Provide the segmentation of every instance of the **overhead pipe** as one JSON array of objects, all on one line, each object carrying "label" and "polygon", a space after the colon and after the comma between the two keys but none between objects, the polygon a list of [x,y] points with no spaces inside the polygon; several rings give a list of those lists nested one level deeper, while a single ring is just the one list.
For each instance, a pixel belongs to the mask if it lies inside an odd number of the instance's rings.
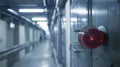
[{"label": "overhead pipe", "polygon": [[59,9],[60,9],[64,8],[65,4],[67,1],[68,0],[56,0],[56,3],[55,8],[53,13],[51,26],[54,26],[55,21],[54,23],[54,21],[57,14],[57,12],[59,12],[58,8]]}]

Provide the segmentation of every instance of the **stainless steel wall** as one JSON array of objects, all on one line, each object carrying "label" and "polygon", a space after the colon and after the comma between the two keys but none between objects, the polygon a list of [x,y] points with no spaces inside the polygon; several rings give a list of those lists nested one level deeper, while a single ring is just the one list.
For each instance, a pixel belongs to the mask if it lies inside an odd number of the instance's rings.
[{"label": "stainless steel wall", "polygon": [[[120,57],[119,53],[120,49],[119,50],[120,46],[119,40],[120,32],[118,31],[120,28],[119,21],[120,23],[119,17],[120,19],[120,5],[117,0],[93,0],[93,9],[92,7],[93,15],[92,13],[93,17],[93,26],[98,27],[102,25],[106,27],[108,36],[109,36],[108,43],[103,46],[101,46],[93,50],[93,67],[101,67],[102,64],[102,67],[119,67],[120,65],[118,65],[120,62],[119,63]],[[94,59],[96,57],[99,59]]]},{"label": "stainless steel wall", "polygon": [[85,28],[87,27],[89,23],[88,18],[88,0],[73,0],[71,3],[71,67],[92,67],[91,62],[92,64],[92,59],[91,59],[92,57],[91,52],[92,54],[91,49],[89,49],[83,46],[82,44],[78,42],[78,36],[79,32],[83,32],[84,28]]},{"label": "stainless steel wall", "polygon": [[[70,67],[120,67],[120,57],[119,53],[120,49],[120,31],[119,33],[120,25],[120,4],[118,1],[120,0],[71,0],[71,9],[70,16],[71,14],[70,20],[71,18],[70,35],[70,55],[71,59],[70,57],[71,64],[70,62]],[[66,66],[65,62],[63,62],[63,60],[66,61],[66,51],[65,53],[66,47],[65,49],[66,45],[67,45],[65,40],[66,38],[65,36],[67,35],[65,30],[67,25],[66,26],[65,8],[58,11],[56,13],[54,23],[55,24],[51,25],[51,32],[52,40],[54,44],[54,48],[56,49],[57,57],[58,57],[57,59],[60,61],[62,61],[62,63],[61,63],[63,67],[66,67],[65,64]],[[98,47],[93,49],[83,46],[83,44],[78,42],[78,37],[80,37],[82,35],[84,30],[89,27],[93,27],[98,29],[100,27],[104,27],[105,29],[104,31],[106,35],[106,40],[104,44]],[[61,12],[61,15],[59,15],[59,12]],[[61,22],[59,16],[61,16]],[[63,59],[59,59],[60,58],[62,58]],[[78,36],[79,34],[80,36]]]},{"label": "stainless steel wall", "polygon": [[[83,44],[78,44],[83,47],[78,48],[81,50],[82,49],[84,50],[79,52],[80,53],[75,53],[73,50],[71,53],[72,56],[71,59],[72,62],[71,63],[72,67],[102,67],[100,66],[105,67],[119,67],[120,65],[119,66],[120,61],[119,63],[120,57],[119,53],[120,49],[119,51],[120,45],[119,41],[120,31],[119,33],[120,25],[119,26],[120,19],[119,21],[120,15],[120,5],[117,0],[74,0],[71,3],[71,20],[73,17],[77,18],[77,24],[75,23],[74,22],[72,26],[71,27],[71,40],[73,40],[70,42],[74,43],[72,42],[74,39],[77,43],[77,37],[78,37],[77,34],[79,33],[74,32],[75,28],[78,30],[83,31],[85,27],[89,27],[85,25],[87,25],[98,28],[100,26],[104,26],[106,28],[108,37],[108,42],[102,46],[97,47],[99,48],[91,49],[85,48],[85,47],[81,45]],[[91,4],[92,9],[90,10],[92,10],[91,17],[90,17],[87,12],[85,15],[85,11],[86,9],[88,13],[89,9],[89,4],[88,6],[89,1],[91,1],[92,6]],[[82,21],[82,18],[87,18],[87,21],[85,22]],[[92,22],[91,21],[91,25],[88,25],[90,24],[89,17]],[[76,45],[78,45],[76,42],[75,46]],[[85,10],[83,10],[84,8]]]}]

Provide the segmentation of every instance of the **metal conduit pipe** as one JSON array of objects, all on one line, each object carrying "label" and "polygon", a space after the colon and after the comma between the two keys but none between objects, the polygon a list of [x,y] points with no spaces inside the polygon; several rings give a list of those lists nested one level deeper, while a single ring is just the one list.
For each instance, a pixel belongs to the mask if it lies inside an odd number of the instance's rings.
[{"label": "metal conduit pipe", "polygon": [[57,9],[61,9],[64,8],[65,4],[67,1],[68,0],[56,0],[56,4],[55,7],[52,18],[51,25],[51,29],[54,25],[57,13],[58,12],[60,11]]}]

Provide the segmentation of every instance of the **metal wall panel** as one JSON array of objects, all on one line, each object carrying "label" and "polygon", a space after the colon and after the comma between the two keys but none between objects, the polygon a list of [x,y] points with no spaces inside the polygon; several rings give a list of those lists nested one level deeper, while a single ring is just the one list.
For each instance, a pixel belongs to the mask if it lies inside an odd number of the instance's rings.
[{"label": "metal wall panel", "polygon": [[[108,0],[93,0],[92,5],[92,10],[93,14],[92,15],[92,22],[93,20],[92,25],[96,27],[96,28],[100,26],[105,26],[106,27],[107,26],[109,22],[108,21]],[[101,67],[102,64],[102,67],[110,67],[110,62],[109,62],[105,59],[103,58],[107,58],[103,55],[107,54],[107,50],[106,50],[105,46],[101,46],[101,47],[94,49],[93,50],[93,67]]]},{"label": "metal wall panel", "polygon": [[107,44],[105,44],[102,46],[100,46],[100,47],[93,50],[93,67],[101,67],[102,64],[102,67],[117,67],[113,65],[115,64],[113,63],[118,63],[120,59],[119,51],[120,51],[119,47],[120,45],[119,40],[120,32],[117,30],[120,29],[120,24],[119,26],[120,22],[119,24],[120,20],[119,19],[120,15],[120,11],[119,7],[120,8],[118,3],[117,0],[93,0],[93,9],[92,7],[93,15],[93,24],[95,27],[104,26],[105,26],[107,30],[107,34],[109,35],[109,39]]},{"label": "metal wall panel", "polygon": [[[120,47],[120,31],[119,33],[120,25],[120,3],[118,3],[118,0],[71,0],[71,19],[70,34],[70,38],[71,48],[70,46],[71,52],[71,67],[120,67],[120,53],[119,55]],[[99,48],[91,49],[87,48],[80,43],[78,43],[78,34],[81,34],[78,32],[83,32],[84,29],[89,26],[97,28],[100,26],[104,26],[106,29],[106,34],[108,37],[108,42],[106,39],[106,43],[101,46],[97,47]],[[54,46],[58,55],[58,56],[62,56],[64,60],[65,56],[64,47],[66,47],[66,44],[63,43],[67,42],[65,40],[65,36],[67,35],[65,30],[63,29],[65,28],[64,25],[66,25],[65,21],[62,21],[62,28],[60,33],[59,23],[59,19],[57,19],[57,24],[53,27],[54,31],[51,32],[53,36]],[[62,37],[61,40],[63,41],[59,42],[59,35],[63,36]],[[63,18],[61,19],[65,19],[64,18],[65,13],[63,11]],[[92,12],[93,13],[89,13],[90,9]],[[62,55],[61,55],[60,51],[61,52],[62,50]],[[62,42],[62,44],[64,45],[60,46]],[[66,59],[65,61],[67,61]]]},{"label": "metal wall panel", "polygon": [[65,22],[63,21],[61,21],[62,30],[61,33],[61,38],[62,42],[61,40],[62,50],[62,59],[63,67],[66,67],[66,63],[65,65],[66,59],[66,52],[65,51],[66,47],[66,43],[65,45],[66,41],[66,37],[65,39],[66,35],[65,26]]},{"label": "metal wall panel", "polygon": [[[84,28],[86,28],[88,25],[88,0],[76,0],[72,2],[71,7],[72,5],[71,9],[71,67],[92,67],[91,64],[92,64],[91,61],[92,61],[91,56],[92,58],[91,53],[91,49],[85,48],[84,47],[81,43],[78,43],[78,36],[79,32],[83,32]],[[72,19],[75,18],[74,22]]]}]

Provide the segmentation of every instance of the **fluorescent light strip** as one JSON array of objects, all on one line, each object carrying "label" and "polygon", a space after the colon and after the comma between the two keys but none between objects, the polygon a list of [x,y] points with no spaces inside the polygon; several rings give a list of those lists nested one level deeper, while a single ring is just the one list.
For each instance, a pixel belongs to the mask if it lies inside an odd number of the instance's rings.
[{"label": "fluorescent light strip", "polygon": [[46,18],[35,17],[31,19],[34,21],[46,21],[48,19]]},{"label": "fluorescent light strip", "polygon": [[30,12],[30,13],[39,12],[44,12],[44,9],[19,9],[19,12],[25,13]]},{"label": "fluorescent light strip", "polygon": [[48,23],[44,21],[42,22],[40,21],[36,23],[39,23],[37,24],[42,23],[46,23],[46,24]]}]

